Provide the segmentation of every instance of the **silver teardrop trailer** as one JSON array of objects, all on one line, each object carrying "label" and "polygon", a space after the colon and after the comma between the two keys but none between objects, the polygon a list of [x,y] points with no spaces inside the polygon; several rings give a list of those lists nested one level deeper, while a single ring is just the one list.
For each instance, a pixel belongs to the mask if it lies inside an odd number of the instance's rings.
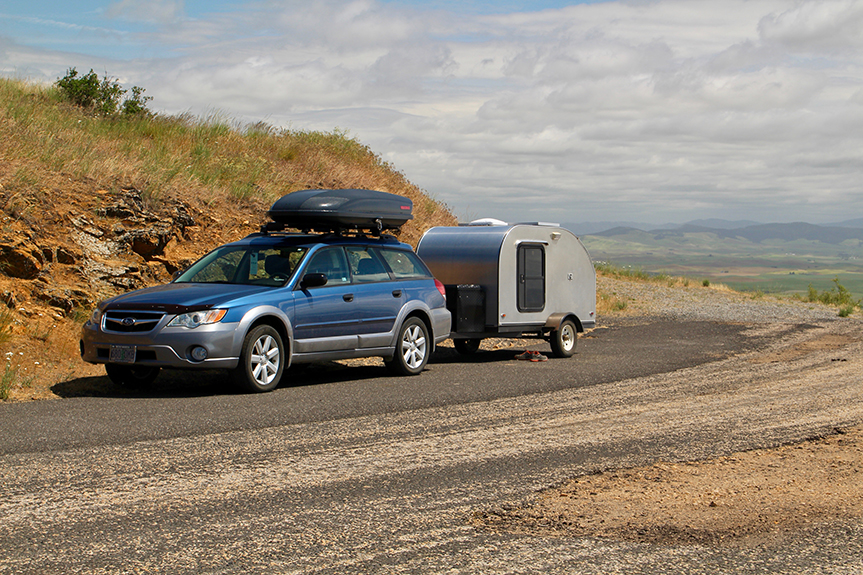
[{"label": "silver teardrop trailer", "polygon": [[587,250],[574,234],[556,224],[535,223],[507,224],[493,220],[479,220],[470,224],[453,227],[435,227],[428,230],[418,244],[416,252],[426,263],[436,278],[446,286],[447,305],[452,315],[452,336],[457,351],[467,354],[475,352],[484,337],[535,337],[549,340],[555,357],[570,357],[576,350],[577,333],[596,326],[596,275]]}]

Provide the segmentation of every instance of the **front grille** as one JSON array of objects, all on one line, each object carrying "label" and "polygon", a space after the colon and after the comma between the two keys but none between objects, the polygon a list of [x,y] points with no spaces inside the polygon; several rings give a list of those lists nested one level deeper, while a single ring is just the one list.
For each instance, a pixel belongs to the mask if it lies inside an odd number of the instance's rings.
[{"label": "front grille", "polygon": [[122,310],[113,310],[105,313],[103,319],[103,328],[106,332],[129,333],[142,333],[152,331],[158,324],[165,314],[161,312],[129,311]]}]

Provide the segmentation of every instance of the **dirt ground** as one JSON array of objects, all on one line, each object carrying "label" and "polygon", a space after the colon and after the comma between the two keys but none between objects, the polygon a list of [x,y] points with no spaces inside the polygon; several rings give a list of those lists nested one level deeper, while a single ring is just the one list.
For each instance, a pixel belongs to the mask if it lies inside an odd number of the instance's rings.
[{"label": "dirt ground", "polygon": [[520,508],[500,509],[476,515],[475,524],[489,529],[556,536],[593,536],[658,544],[719,544],[741,546],[780,544],[784,537],[816,524],[863,518],[863,428],[836,430],[836,435],[772,449],[751,451],[711,460],[681,463],[659,463],[646,467],[616,470],[575,478],[565,484],[541,493],[532,505]]},{"label": "dirt ground", "polygon": [[[657,463],[646,467],[610,470],[578,477],[542,492],[525,504],[476,512],[473,524],[482,529],[556,537],[599,537],[625,541],[671,545],[690,544],[743,547],[780,545],[802,530],[826,524],[860,520],[863,516],[863,427],[835,428],[833,434],[771,449],[754,450],[703,461]],[[846,334],[830,333],[748,359],[751,365],[792,362],[802,356],[821,354],[838,367],[849,360],[836,353],[860,341]]]}]

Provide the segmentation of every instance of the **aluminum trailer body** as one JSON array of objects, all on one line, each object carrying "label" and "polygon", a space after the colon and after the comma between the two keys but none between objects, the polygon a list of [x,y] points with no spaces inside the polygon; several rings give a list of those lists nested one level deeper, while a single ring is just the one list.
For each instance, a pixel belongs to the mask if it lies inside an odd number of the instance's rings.
[{"label": "aluminum trailer body", "polygon": [[[452,337],[461,351],[470,351],[482,338],[532,336],[549,339],[556,355],[569,356],[573,353],[576,333],[596,326],[596,277],[594,268],[586,248],[574,234],[556,224],[502,224],[498,225],[461,225],[457,227],[435,227],[427,231],[421,239],[416,250],[434,274],[447,288],[447,305],[453,315]],[[561,338],[573,338],[571,349],[568,341],[561,342]]]}]

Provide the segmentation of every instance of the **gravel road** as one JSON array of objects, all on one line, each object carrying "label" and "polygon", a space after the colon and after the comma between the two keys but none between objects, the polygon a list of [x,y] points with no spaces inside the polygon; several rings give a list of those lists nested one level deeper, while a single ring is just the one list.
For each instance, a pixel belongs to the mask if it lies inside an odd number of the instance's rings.
[{"label": "gravel road", "polygon": [[745,323],[743,334],[769,346],[679,370],[583,387],[466,403],[205,435],[0,456],[0,573],[686,573],[863,573],[863,522],[858,516],[806,523],[784,538],[781,545],[763,544],[729,546],[700,543],[648,543],[585,533],[570,535],[494,528],[480,519],[500,509],[528,508],[551,487],[604,470],[636,468],[657,463],[695,461],[824,436],[863,423],[860,320],[838,319],[833,308],[750,298],[704,289],[671,290],[661,286],[604,280],[600,287],[634,299],[628,314],[610,321],[619,326],[651,323],[656,318]]}]

